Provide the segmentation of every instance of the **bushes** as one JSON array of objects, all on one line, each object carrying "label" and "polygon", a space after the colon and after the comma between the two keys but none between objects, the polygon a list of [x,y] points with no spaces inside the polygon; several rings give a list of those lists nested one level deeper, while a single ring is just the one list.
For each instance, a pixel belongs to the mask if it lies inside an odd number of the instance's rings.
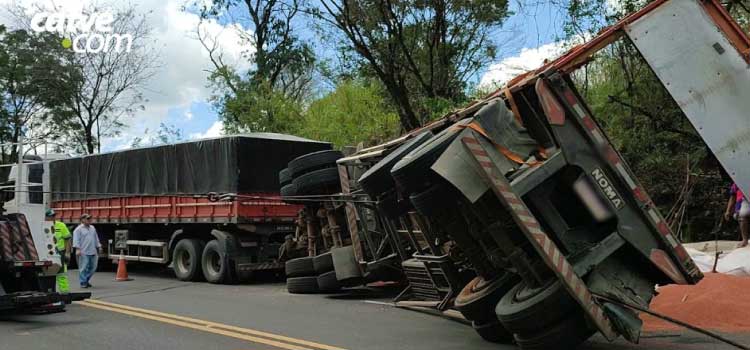
[{"label": "bushes", "polygon": [[399,130],[399,121],[397,113],[385,101],[378,86],[366,83],[354,81],[344,81],[338,85],[335,90],[321,98],[312,102],[305,114],[304,121],[299,127],[298,135],[309,138],[329,141],[338,147],[357,144],[362,141],[367,145],[376,144],[398,136]]}]

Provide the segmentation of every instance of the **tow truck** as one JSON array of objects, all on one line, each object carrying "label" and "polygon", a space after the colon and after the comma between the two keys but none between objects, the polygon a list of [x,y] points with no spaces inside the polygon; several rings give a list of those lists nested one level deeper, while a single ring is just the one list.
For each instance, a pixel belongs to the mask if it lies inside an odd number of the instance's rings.
[{"label": "tow truck", "polygon": [[24,144],[22,140],[16,144],[20,156],[17,164],[1,165],[10,169],[9,181],[0,184],[0,313],[22,312],[41,313],[52,313],[64,311],[66,305],[73,302],[90,298],[91,293],[59,293],[56,289],[56,275],[60,269],[62,258],[55,248],[53,222],[45,220],[45,211],[49,204],[44,190],[49,182],[43,180],[43,170],[49,165],[37,156],[24,155]]}]

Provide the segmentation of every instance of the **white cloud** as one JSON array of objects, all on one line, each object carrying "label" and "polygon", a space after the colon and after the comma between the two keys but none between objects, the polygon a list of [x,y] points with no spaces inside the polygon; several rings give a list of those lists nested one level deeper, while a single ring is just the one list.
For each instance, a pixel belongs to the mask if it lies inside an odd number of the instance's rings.
[{"label": "white cloud", "polygon": [[[134,136],[143,129],[157,130],[159,123],[163,122],[170,110],[187,109],[184,115],[188,122],[193,120],[193,114],[188,110],[194,102],[206,102],[212,92],[207,86],[208,71],[213,69],[208,53],[198,40],[196,31],[200,22],[198,14],[181,11],[186,0],[170,0],[163,2],[148,0],[137,0],[145,9],[153,12],[148,16],[154,27],[154,36],[158,41],[163,67],[150,83],[146,97],[149,101],[144,112],[140,112],[128,124],[136,126],[124,133],[134,133]],[[201,29],[208,38],[216,41],[217,47],[224,55],[225,62],[241,70],[246,70],[250,66],[241,54],[249,48],[238,32],[245,30],[237,25],[223,25],[212,20],[203,22]],[[148,8],[156,4],[162,5]]]},{"label": "white cloud", "polygon": [[[171,111],[182,114],[187,122],[196,121],[189,109],[193,103],[207,101],[211,94],[207,79],[209,70],[213,69],[208,53],[198,40],[196,30],[201,19],[198,14],[183,11],[183,6],[193,4],[193,0],[168,0],[164,1],[144,0],[131,0],[129,3],[134,5],[140,13],[147,13],[148,22],[153,28],[152,36],[156,41],[155,50],[158,50],[162,67],[147,85],[147,89],[144,93],[145,103],[145,110],[136,112],[133,117],[123,120],[128,127],[117,137],[103,140],[103,148],[108,149],[115,148],[137,136],[144,137],[144,130],[158,130],[159,124],[165,121]],[[251,33],[237,24],[223,24],[213,20],[207,20],[201,26],[201,30],[211,43],[215,41],[217,48],[223,55],[224,62],[241,71],[248,70],[250,66],[244,54],[252,51],[252,47],[242,37]],[[16,2],[29,8],[28,4],[36,5],[55,4],[65,12],[79,12],[95,0],[73,0],[67,1],[37,0],[0,0],[0,6]],[[103,0],[96,3],[117,4],[116,0]],[[13,19],[0,17],[0,25]]]},{"label": "white cloud", "polygon": [[200,139],[218,137],[223,135],[223,124],[219,121],[215,121],[205,132],[201,133],[192,133],[189,135],[189,139]]},{"label": "white cloud", "polygon": [[563,53],[566,46],[566,42],[557,42],[543,45],[536,48],[523,48],[518,55],[506,58],[499,62],[491,65],[482,77],[480,81],[480,86],[485,87],[499,87],[513,78],[523,73],[540,67],[544,64],[545,60],[551,60],[556,58]]}]

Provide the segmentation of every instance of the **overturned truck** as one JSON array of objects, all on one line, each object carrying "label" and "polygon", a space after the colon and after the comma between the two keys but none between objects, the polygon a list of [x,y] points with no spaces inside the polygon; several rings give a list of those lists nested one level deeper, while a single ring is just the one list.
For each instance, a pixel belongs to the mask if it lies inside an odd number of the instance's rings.
[{"label": "overturned truck", "polygon": [[[371,224],[360,212],[363,195],[374,203],[381,222],[394,221],[410,226],[404,218],[419,216],[423,232],[431,232],[428,242],[413,242],[399,254],[414,297],[429,297],[424,286],[436,285],[434,271],[449,279],[442,296],[471,321],[479,334],[489,341],[514,342],[523,349],[573,348],[597,331],[610,341],[620,336],[637,343],[642,323],[635,311],[624,304],[647,309],[655,293],[654,285],[697,283],[703,277],[645,191],[599,125],[573,84],[570,74],[589,61],[595,53],[621,37],[632,42],[730,176],[745,192],[750,181],[746,137],[750,124],[746,115],[750,102],[739,92],[750,89],[750,41],[718,1],[663,0],[654,2],[561,57],[509,82],[506,87],[462,110],[386,144],[362,150],[338,161],[353,252],[362,270],[367,271],[378,248],[366,239]],[[415,237],[387,224],[381,226],[396,251],[403,247],[399,240]],[[468,266],[473,274],[467,283],[463,267]],[[415,267],[424,273],[409,274]]]}]

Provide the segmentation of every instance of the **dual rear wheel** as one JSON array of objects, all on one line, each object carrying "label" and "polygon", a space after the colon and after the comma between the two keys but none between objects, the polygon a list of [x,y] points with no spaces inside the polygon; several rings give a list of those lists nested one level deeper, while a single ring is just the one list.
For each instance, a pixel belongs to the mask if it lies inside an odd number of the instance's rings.
[{"label": "dual rear wheel", "polygon": [[501,343],[516,343],[521,350],[573,349],[596,332],[587,322],[582,310],[565,289],[560,282],[555,279],[536,287],[531,287],[514,274],[507,273],[488,281],[478,276],[467,284],[454,301],[455,306],[472,324],[474,330],[486,341]]},{"label": "dual rear wheel", "polygon": [[201,240],[192,238],[186,238],[179,241],[175,247],[173,261],[173,268],[176,276],[179,280],[186,281],[200,281],[205,280],[211,283],[233,283],[235,280],[230,264],[226,264],[226,260],[224,254],[220,249],[218,240],[212,240],[207,243]]}]

